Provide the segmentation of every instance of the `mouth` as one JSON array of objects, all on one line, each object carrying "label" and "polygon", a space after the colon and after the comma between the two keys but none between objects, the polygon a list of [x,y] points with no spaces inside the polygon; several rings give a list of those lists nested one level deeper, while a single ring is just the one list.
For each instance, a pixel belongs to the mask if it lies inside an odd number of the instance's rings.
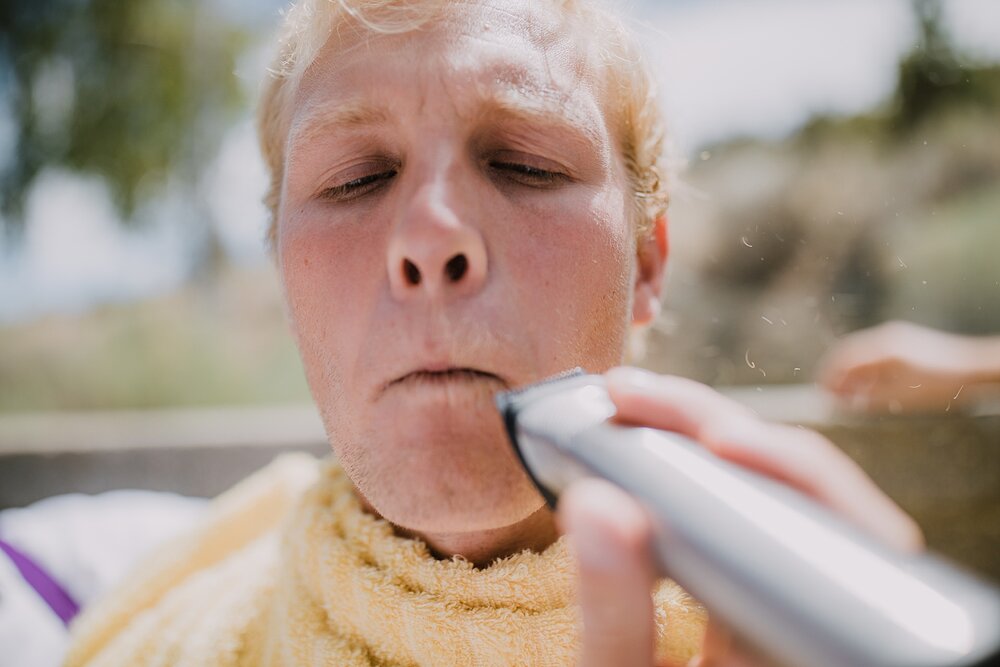
[{"label": "mouth", "polygon": [[385,386],[385,390],[402,385],[422,385],[437,386],[449,384],[469,384],[487,381],[498,385],[504,389],[508,389],[508,383],[498,375],[478,369],[467,367],[448,367],[440,369],[418,369],[405,374],[391,381]]}]

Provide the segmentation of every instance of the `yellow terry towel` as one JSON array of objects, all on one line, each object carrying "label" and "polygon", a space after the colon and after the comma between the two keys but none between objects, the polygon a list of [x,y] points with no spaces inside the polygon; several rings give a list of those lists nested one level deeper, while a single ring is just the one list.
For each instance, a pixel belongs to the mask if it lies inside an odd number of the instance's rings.
[{"label": "yellow terry towel", "polygon": [[[579,646],[579,609],[574,605],[575,580],[574,562],[563,538],[541,553],[521,552],[479,570],[463,559],[436,560],[421,541],[396,536],[390,524],[363,511],[345,474],[337,464],[295,455],[280,458],[215,501],[210,517],[193,534],[162,549],[112,596],[86,611],[76,623],[66,666],[165,667],[435,665],[573,665]],[[675,584],[664,581],[655,592],[659,659],[681,665],[698,651],[706,618],[704,610]]]}]

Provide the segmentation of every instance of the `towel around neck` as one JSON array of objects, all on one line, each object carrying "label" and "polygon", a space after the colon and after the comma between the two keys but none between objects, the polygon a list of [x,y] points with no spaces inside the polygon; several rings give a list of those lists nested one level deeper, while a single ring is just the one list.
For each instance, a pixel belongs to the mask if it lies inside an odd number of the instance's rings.
[{"label": "towel around neck", "polygon": [[[74,639],[66,667],[168,665],[200,667],[358,665],[574,665],[578,656],[581,617],[574,601],[576,573],[571,551],[564,537],[540,554],[526,551],[478,569],[464,559],[436,560],[422,541],[396,536],[390,523],[364,512],[344,471],[333,461],[318,462],[304,455],[284,456],[216,500],[210,517],[194,533],[162,548],[112,596],[86,611],[74,626]],[[666,664],[684,664],[699,648],[706,618],[704,609],[674,583],[663,580],[653,593],[657,618],[657,659]]]}]

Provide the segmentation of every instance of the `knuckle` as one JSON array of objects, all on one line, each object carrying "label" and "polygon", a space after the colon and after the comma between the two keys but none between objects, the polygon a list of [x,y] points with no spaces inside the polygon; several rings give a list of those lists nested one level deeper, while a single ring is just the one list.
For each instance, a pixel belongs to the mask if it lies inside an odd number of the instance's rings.
[{"label": "knuckle", "polygon": [[924,549],[926,545],[925,537],[919,525],[910,517],[904,514],[899,540],[899,546],[904,550],[910,552],[918,552]]}]

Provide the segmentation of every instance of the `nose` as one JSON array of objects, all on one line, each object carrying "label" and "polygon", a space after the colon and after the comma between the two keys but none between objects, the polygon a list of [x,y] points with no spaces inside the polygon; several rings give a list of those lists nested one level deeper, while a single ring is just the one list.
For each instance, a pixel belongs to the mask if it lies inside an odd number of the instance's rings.
[{"label": "nose", "polygon": [[395,222],[388,249],[387,265],[391,292],[399,300],[428,296],[439,298],[473,294],[482,288],[487,274],[487,253],[484,239],[473,218],[476,214],[470,200],[462,195],[461,189],[443,175],[433,181],[422,184],[402,206]]}]

